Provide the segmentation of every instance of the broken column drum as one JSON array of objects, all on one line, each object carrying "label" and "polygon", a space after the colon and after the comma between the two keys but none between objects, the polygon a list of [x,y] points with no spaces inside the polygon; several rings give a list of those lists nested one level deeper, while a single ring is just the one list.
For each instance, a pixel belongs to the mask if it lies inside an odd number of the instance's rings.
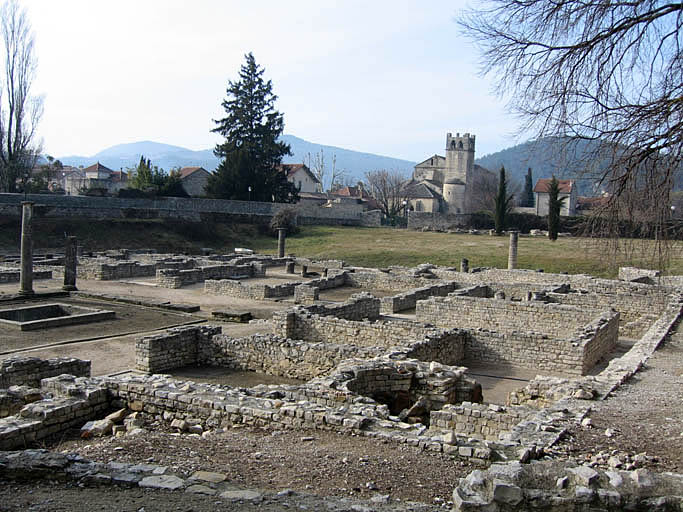
[{"label": "broken column drum", "polygon": [[21,244],[21,258],[20,281],[20,288],[19,293],[22,295],[31,295],[34,293],[33,288],[33,272],[32,249],[32,226],[33,206],[33,202],[22,202],[22,221]]},{"label": "broken column drum", "polygon": [[508,270],[516,269],[517,267],[518,238],[518,232],[513,230],[510,234],[509,248],[508,263]]},{"label": "broken column drum", "polygon": [[284,228],[278,228],[278,257],[282,259],[285,255],[285,237],[286,229]]},{"label": "broken column drum", "polygon": [[468,259],[464,258],[461,261],[460,267],[460,271],[464,273],[468,273],[469,271],[469,263]]},{"label": "broken column drum", "polygon": [[77,266],[77,241],[76,237],[68,236],[65,251],[64,281],[63,286],[63,290],[68,291],[73,291],[77,290],[76,286]]}]

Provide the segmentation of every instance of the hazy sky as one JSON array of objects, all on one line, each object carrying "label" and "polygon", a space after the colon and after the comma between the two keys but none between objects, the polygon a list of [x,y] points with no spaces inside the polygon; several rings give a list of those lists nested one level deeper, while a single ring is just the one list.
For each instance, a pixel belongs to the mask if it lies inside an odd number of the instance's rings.
[{"label": "hazy sky", "polygon": [[229,79],[236,79],[245,53],[252,51],[258,63],[264,66],[279,98],[276,106],[285,115],[285,132],[310,141],[418,161],[444,149],[446,131],[476,133],[478,157],[514,144],[515,121],[491,92],[490,82],[477,77],[477,55],[475,49],[460,35],[453,18],[467,4],[464,0],[395,1],[237,1],[215,0],[174,1],[24,0],[36,35],[39,75],[34,89],[45,95],[45,113],[40,126],[46,152],[55,156],[90,155],[117,143],[151,140],[196,149],[210,149],[218,140],[211,120],[221,116],[221,104]]}]

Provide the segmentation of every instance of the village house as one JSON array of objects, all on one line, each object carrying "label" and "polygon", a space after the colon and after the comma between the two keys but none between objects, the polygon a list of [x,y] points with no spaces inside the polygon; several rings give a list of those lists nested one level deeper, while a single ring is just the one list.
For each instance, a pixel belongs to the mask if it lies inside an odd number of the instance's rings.
[{"label": "village house", "polygon": [[114,171],[97,162],[97,163],[86,168],[80,169],[74,169],[68,173],[64,172],[64,189],[67,195],[83,195],[89,190],[99,190],[109,195],[115,194],[123,188],[127,188],[128,174],[122,170]]},{"label": "village house", "polygon": [[320,181],[305,164],[281,164],[280,169],[287,175],[287,180],[295,185],[299,190],[299,192],[308,193],[322,192],[322,184]]},{"label": "village house", "polygon": [[[573,180],[557,180],[559,185],[559,198],[565,198],[561,205],[560,216],[572,216],[576,215],[577,201],[577,186]],[[549,188],[551,179],[543,178],[538,180],[534,188],[536,215],[543,216],[548,215],[549,207]]]},{"label": "village house", "polygon": [[194,197],[200,197],[205,195],[205,190],[210,174],[207,170],[202,167],[194,166],[182,167],[179,171],[182,187],[189,196]]}]

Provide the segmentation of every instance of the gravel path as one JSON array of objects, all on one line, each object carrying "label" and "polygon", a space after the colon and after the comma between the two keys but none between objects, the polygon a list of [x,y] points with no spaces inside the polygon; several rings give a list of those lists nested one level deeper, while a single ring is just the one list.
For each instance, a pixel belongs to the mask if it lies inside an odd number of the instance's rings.
[{"label": "gravel path", "polygon": [[572,436],[561,448],[570,455],[607,467],[648,466],[658,471],[683,472],[683,327],[683,321],[648,361],[644,368],[606,400],[595,404],[591,413],[589,426],[573,427]]}]

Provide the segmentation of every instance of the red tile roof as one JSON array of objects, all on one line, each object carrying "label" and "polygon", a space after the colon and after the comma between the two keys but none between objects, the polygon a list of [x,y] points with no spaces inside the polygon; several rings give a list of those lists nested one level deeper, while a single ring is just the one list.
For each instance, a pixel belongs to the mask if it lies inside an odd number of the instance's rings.
[{"label": "red tile roof", "polygon": [[179,173],[181,178],[185,178],[189,176],[195,172],[200,170],[204,170],[202,167],[198,166],[187,166],[189,167],[184,167],[179,170]]},{"label": "red tile roof", "polygon": [[112,173],[113,171],[105,166],[99,163],[99,160],[97,163],[90,166],[82,170],[85,172],[95,171]]},{"label": "red tile roof", "polygon": [[[547,178],[543,178],[538,180],[534,188],[534,192],[539,193],[548,193],[550,183],[552,180]],[[558,180],[559,190],[560,193],[569,194],[571,193],[574,185],[574,180]]]}]

